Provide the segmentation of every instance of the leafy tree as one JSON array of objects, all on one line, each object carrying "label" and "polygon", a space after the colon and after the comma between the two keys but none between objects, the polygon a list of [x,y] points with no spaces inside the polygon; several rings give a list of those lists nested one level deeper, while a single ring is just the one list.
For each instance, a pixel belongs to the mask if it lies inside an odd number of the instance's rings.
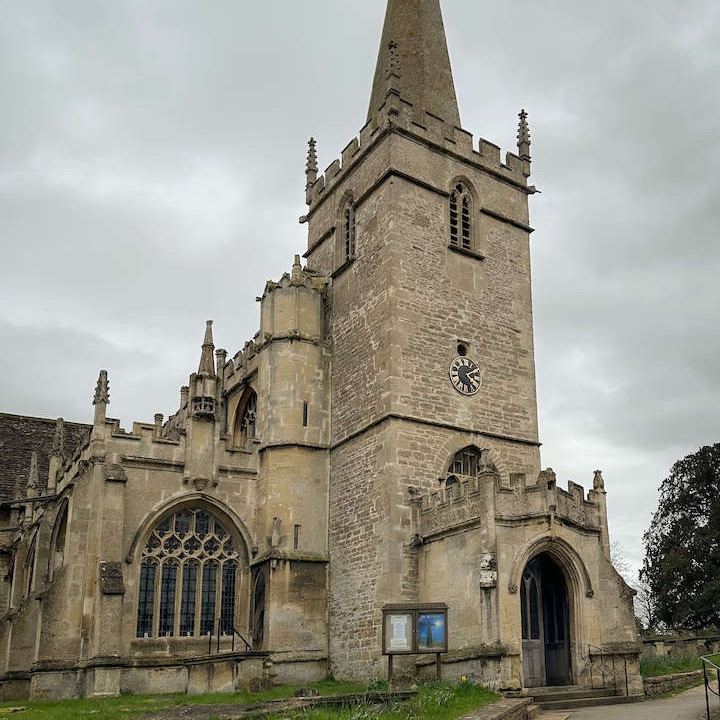
[{"label": "leafy tree", "polygon": [[640,576],[647,585],[656,603],[656,620],[674,629],[698,630],[711,625],[720,625],[720,442],[712,446],[707,446],[675,463],[668,478],[661,484],[659,504],[644,538],[646,554]]}]

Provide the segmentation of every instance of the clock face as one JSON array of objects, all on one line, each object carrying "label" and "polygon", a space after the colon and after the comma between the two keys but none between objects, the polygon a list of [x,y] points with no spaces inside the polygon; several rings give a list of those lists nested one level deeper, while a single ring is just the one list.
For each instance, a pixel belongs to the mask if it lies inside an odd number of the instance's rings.
[{"label": "clock face", "polygon": [[457,391],[465,395],[473,395],[479,391],[481,384],[481,374],[477,363],[465,356],[458,356],[451,362],[449,372],[450,381]]}]

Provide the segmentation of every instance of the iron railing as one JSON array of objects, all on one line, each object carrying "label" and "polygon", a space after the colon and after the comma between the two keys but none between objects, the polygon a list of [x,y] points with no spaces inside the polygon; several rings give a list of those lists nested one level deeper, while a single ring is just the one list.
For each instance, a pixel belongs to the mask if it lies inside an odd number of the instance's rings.
[{"label": "iron railing", "polygon": [[245,646],[245,652],[251,652],[252,646],[238,630],[233,625],[229,625],[225,622],[218,621],[216,625],[216,633],[208,632],[208,654],[212,654],[213,640],[216,639],[216,653],[220,654],[221,638],[231,636],[232,641],[231,646],[231,652],[235,652],[236,637],[240,638]]},{"label": "iron railing", "polygon": [[[589,671],[591,689],[613,690],[614,694],[618,695],[618,675],[624,679],[625,695],[629,697],[629,685],[627,659],[623,656],[622,667],[617,667],[615,653],[609,653],[606,649],[588,644],[588,656],[587,667]],[[600,684],[596,684],[597,677]]]},{"label": "iron railing", "polygon": [[[720,699],[720,666],[709,658],[713,657],[720,661],[720,656],[714,655],[715,656],[702,656],[704,682],[705,690],[707,720],[711,720],[710,703],[710,694],[713,694]],[[718,690],[717,691],[712,688],[710,683],[713,670],[714,670],[716,677]]]}]

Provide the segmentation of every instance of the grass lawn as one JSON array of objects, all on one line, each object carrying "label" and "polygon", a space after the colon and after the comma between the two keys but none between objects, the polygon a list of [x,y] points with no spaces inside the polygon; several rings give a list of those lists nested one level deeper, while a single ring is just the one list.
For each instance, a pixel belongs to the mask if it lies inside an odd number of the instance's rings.
[{"label": "grass lawn", "polygon": [[[194,705],[242,704],[289,698],[300,687],[314,688],[323,696],[342,695],[367,692],[368,688],[363,684],[353,684],[326,681],[302,686],[284,686],[260,693],[211,694],[198,696],[178,695],[138,696],[124,696],[116,698],[57,701],[28,701],[0,704],[0,718],[11,717],[20,720],[64,720],[80,718],[93,718],[99,720],[130,720],[161,709]],[[405,702],[390,703],[383,707],[373,706],[358,706],[346,708],[308,710],[280,713],[272,717],[278,720],[375,720],[455,720],[471,710],[493,702],[498,696],[487,689],[470,684],[451,685],[442,683],[430,683],[421,687],[416,698]]]},{"label": "grass lawn", "polygon": [[416,697],[408,701],[388,703],[384,707],[374,706],[357,706],[349,708],[323,708],[281,713],[271,716],[269,720],[456,720],[470,711],[494,702],[499,696],[483,687],[466,683],[455,685],[434,682],[421,685]]},{"label": "grass lawn", "polygon": [[324,681],[305,685],[283,686],[259,693],[249,693],[213,694],[190,696],[185,694],[146,696],[123,696],[115,698],[56,701],[20,701],[9,703],[0,703],[0,718],[11,717],[18,720],[64,720],[79,718],[93,718],[97,720],[129,720],[160,709],[192,705],[241,704],[270,700],[289,698],[299,687],[310,687],[316,689],[323,696],[365,692],[367,685]]},{"label": "grass lawn", "polygon": [[[689,672],[702,669],[702,662],[699,656],[693,655],[686,655],[682,656],[667,656],[641,660],[640,667],[642,677],[653,677],[672,674]],[[720,655],[709,658],[720,665]]]}]

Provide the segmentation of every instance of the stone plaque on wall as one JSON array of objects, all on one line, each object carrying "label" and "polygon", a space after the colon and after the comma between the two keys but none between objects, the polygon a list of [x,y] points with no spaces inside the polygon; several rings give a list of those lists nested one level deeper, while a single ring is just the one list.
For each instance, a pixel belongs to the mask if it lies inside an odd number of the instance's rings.
[{"label": "stone plaque on wall", "polygon": [[106,595],[123,595],[125,592],[125,588],[122,573],[122,564],[119,562],[100,562],[100,580],[101,592]]}]

